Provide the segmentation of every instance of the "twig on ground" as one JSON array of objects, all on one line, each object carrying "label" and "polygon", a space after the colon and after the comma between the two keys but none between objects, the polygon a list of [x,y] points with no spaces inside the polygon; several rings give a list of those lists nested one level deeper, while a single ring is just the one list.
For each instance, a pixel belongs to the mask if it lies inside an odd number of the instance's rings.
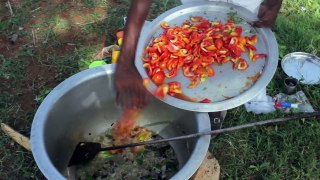
[{"label": "twig on ground", "polygon": [[8,0],[7,3],[6,3],[9,9],[11,16],[13,16],[14,15],[10,1],[11,0]]},{"label": "twig on ground", "polygon": [[3,123],[1,123],[1,128],[5,134],[6,134],[11,137],[14,141],[20,145],[25,148],[25,149],[30,151],[31,149],[30,141],[29,138],[26,137],[22,135],[9,126]]},{"label": "twig on ground", "polygon": [[33,42],[33,46],[36,47],[36,39],[34,30],[32,28],[32,32]]},{"label": "twig on ground", "polygon": [[42,8],[40,7],[37,8],[31,11],[32,12],[34,12]]}]

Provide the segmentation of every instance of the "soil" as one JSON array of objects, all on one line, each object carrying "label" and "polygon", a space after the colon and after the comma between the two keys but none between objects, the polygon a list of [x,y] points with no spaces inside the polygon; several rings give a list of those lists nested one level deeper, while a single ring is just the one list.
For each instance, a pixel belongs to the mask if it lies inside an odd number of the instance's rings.
[{"label": "soil", "polygon": [[[59,13],[58,16],[63,20],[70,21],[71,29],[58,32],[58,39],[66,41],[61,45],[57,46],[52,53],[56,54],[58,56],[65,56],[71,54],[77,47],[76,43],[80,43],[82,45],[97,44],[101,44],[101,48],[105,46],[105,36],[99,37],[93,33],[88,34],[83,39],[80,25],[89,23],[93,20],[90,15],[94,13],[102,14],[103,19],[106,14],[106,10],[100,7],[90,8],[92,9],[83,8],[80,12],[77,7],[70,5],[70,1],[64,0],[54,0],[49,3],[47,2],[40,2],[40,9],[41,13],[33,17],[26,23],[21,25],[23,31],[32,32],[31,25],[42,24],[50,14],[45,12],[52,10],[62,3],[68,4],[71,7]],[[53,88],[58,84],[55,80],[55,69],[49,66],[44,66],[37,61],[30,57],[26,56],[22,58],[28,61],[29,63],[23,83],[23,93],[21,99],[21,108],[23,113],[26,114],[33,113],[36,107],[35,98],[36,91],[45,86],[49,88]],[[0,34],[0,52],[5,57],[14,57],[20,53],[19,48],[27,44],[32,45],[33,40],[29,37],[18,37],[17,41],[14,44],[10,42],[9,37]],[[12,0],[11,4],[13,8],[20,8],[21,0]],[[41,54],[45,54],[45,47],[36,47],[34,50]],[[37,42],[42,40],[34,29],[35,34],[36,46],[42,45]],[[9,90],[3,86],[0,90],[11,91],[16,91],[13,89]],[[1,78],[1,82],[8,83],[5,79]],[[7,15],[3,15],[0,19],[6,19]],[[79,42],[79,38],[82,40]],[[23,122],[18,124],[23,124]]]},{"label": "soil", "polygon": [[[106,34],[98,35],[95,33],[84,34],[81,29],[84,25],[92,23],[94,20],[91,14],[99,14],[98,23],[103,22],[107,14],[106,9],[101,7],[90,8],[75,6],[84,1],[51,0],[53,1],[38,1],[35,9],[29,13],[32,15],[29,20],[10,32],[0,32],[0,54],[6,58],[10,58],[15,59],[18,63],[27,61],[26,70],[23,75],[23,79],[20,80],[21,86],[17,87],[9,80],[4,77],[0,77],[0,92],[7,92],[13,95],[16,102],[8,102],[8,103],[20,105],[19,109],[13,113],[9,120],[6,120],[6,123],[28,137],[31,124],[30,120],[33,118],[35,112],[39,105],[35,100],[36,96],[43,87],[50,88],[54,88],[59,82],[55,81],[56,71],[56,67],[46,61],[47,54],[54,54],[59,57],[67,56],[73,53],[78,47],[89,47],[92,45],[100,45],[101,49],[106,46]],[[61,43],[53,48],[49,48],[42,42],[46,39],[41,36],[40,30],[45,31],[50,28],[53,29]],[[66,22],[71,26],[67,29],[57,28],[50,24],[46,27],[42,25],[53,16],[58,17],[62,21]],[[14,12],[19,8],[27,8],[22,6],[23,0],[10,0]],[[0,22],[10,19],[10,13],[6,7],[0,14]],[[18,37],[15,43],[10,42],[10,35],[18,32],[28,33],[29,35]],[[21,55],[21,47],[28,46],[29,49],[32,49],[35,56]],[[10,143],[3,146],[7,149],[13,150],[11,152],[22,151],[20,147]],[[63,3],[67,4],[69,8],[58,13],[56,8]],[[8,173],[12,170],[11,162],[3,161],[7,168],[4,171]],[[38,179],[46,179],[38,170],[34,176]],[[5,4],[7,0],[0,0],[0,4]],[[118,2],[111,1],[111,5],[116,5]],[[39,24],[40,29],[34,27]],[[34,47],[33,40],[35,40],[35,47]],[[3,64],[0,59],[0,66]],[[40,63],[39,59],[44,61]],[[19,58],[15,58],[18,54]],[[32,30],[34,34],[32,37]]]}]

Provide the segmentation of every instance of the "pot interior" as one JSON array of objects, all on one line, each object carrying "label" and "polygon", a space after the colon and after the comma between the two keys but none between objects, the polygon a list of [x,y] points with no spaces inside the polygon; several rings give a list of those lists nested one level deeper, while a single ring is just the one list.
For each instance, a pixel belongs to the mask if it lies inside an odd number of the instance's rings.
[{"label": "pot interior", "polygon": [[[74,173],[66,167],[77,143],[81,141],[86,141],[102,134],[106,132],[106,130],[111,128],[112,124],[121,117],[122,113],[121,109],[117,107],[115,100],[115,94],[113,84],[113,74],[107,74],[104,72],[92,76],[70,85],[72,78],[69,82],[69,88],[65,89],[67,81],[53,90],[45,100],[46,101],[38,111],[43,109],[47,112],[44,119],[35,116],[35,121],[43,121],[43,130],[33,128],[32,133],[35,137],[39,132],[43,137],[44,148],[49,160],[62,176],[73,179]],[[191,112],[172,107],[152,97],[150,103],[142,112],[138,119],[138,124],[151,130],[158,134],[164,138],[199,132],[199,122],[198,113]],[[180,170],[185,165],[196,148],[198,139],[185,140],[170,142],[170,144],[173,148],[179,162]],[[42,160],[35,155],[37,163]],[[207,119],[203,119],[202,122],[209,124]],[[40,143],[36,140],[32,140],[32,143]],[[44,172],[45,176],[50,179],[49,175]],[[207,145],[205,150],[202,153],[207,151]]]}]

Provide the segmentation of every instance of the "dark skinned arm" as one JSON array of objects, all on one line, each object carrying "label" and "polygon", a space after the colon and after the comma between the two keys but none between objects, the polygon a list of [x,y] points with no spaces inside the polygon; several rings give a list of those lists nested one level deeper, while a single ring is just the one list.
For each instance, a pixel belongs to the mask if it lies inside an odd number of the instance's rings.
[{"label": "dark skinned arm", "polygon": [[262,4],[260,6],[258,16],[259,20],[253,23],[254,26],[259,27],[268,27],[272,29],[274,29],[276,19],[282,4],[282,0],[264,0]]},{"label": "dark skinned arm", "polygon": [[147,104],[148,94],[142,84],[142,79],[134,65],[135,55],[137,44],[141,30],[147,16],[149,7],[150,7],[152,0],[133,0],[128,14],[128,18],[125,26],[124,33],[123,45],[118,59],[117,64],[115,75],[115,85],[117,96],[117,102],[121,107],[126,108],[140,108]]}]

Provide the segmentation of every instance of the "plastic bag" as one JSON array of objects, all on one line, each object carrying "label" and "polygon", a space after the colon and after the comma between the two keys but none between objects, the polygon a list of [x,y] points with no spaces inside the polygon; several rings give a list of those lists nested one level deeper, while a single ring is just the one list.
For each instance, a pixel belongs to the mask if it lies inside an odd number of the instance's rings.
[{"label": "plastic bag", "polygon": [[295,93],[296,94],[289,95],[282,93],[277,94],[274,98],[274,101],[286,102],[298,104],[298,108],[277,108],[281,111],[286,113],[290,113],[307,112],[314,112],[314,110],[308,99],[302,90]]},{"label": "plastic bag", "polygon": [[268,113],[272,112],[276,110],[274,106],[274,103],[272,97],[271,97],[266,94],[266,88],[264,88],[259,95],[258,95],[250,101],[244,104],[245,107],[247,112],[252,112],[256,114],[267,113]]}]

